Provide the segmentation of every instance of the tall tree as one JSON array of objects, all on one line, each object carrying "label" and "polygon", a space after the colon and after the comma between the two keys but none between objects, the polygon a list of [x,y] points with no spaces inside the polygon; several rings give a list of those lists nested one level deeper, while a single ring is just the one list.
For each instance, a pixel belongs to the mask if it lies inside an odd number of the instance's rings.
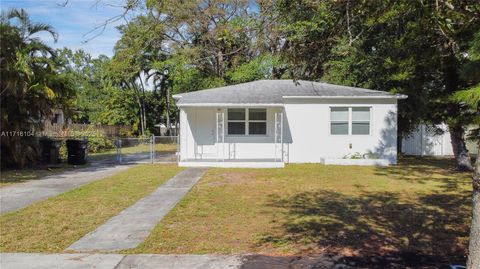
[{"label": "tall tree", "polygon": [[[472,177],[472,187],[473,191],[472,200],[472,220],[470,232],[468,260],[467,263],[467,268],[480,268],[480,84],[477,80],[477,84],[469,88],[456,92],[453,96],[453,101],[456,101],[462,107],[470,111],[473,119],[473,123],[467,137],[476,143],[476,160]],[[480,30],[471,43],[466,57],[466,61],[460,74],[465,80],[468,80],[480,76]]]},{"label": "tall tree", "polygon": [[447,123],[452,136],[452,144],[459,169],[468,171],[472,168],[464,138],[464,127],[471,122],[470,112],[463,109],[448,97],[455,92],[471,85],[475,79],[465,80],[459,74],[465,61],[465,54],[472,36],[480,27],[480,5],[478,1],[461,0],[451,1],[393,1],[296,1],[277,1],[275,10],[285,23],[281,26],[285,36],[286,49],[284,54],[290,65],[291,72],[295,77],[317,80],[321,78],[331,82],[406,94],[411,97],[400,103],[399,126],[400,134],[407,133],[421,121],[434,125],[443,122]]},{"label": "tall tree", "polygon": [[53,49],[48,46],[36,35],[43,32],[50,34],[56,42],[57,34],[50,25],[32,22],[25,10],[21,9],[2,14],[0,24],[0,41],[1,45],[0,54],[0,72],[1,76],[0,85],[1,131],[7,133],[11,134],[2,135],[1,144],[2,165],[23,167],[28,163],[35,163],[37,154],[36,144],[33,138],[22,135],[16,132],[37,131],[42,128],[42,123],[52,112],[52,108],[60,108],[67,112],[71,106],[72,97],[74,93],[68,77],[57,72],[58,65]]}]

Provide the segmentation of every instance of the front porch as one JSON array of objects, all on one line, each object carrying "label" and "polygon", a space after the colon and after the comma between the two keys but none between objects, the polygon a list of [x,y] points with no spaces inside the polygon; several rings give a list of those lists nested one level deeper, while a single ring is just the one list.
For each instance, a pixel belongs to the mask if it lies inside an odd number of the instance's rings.
[{"label": "front porch", "polygon": [[254,107],[185,107],[180,109],[180,139],[179,166],[190,167],[197,167],[254,168],[284,168],[283,147],[283,107],[268,107],[256,106]]},{"label": "front porch", "polygon": [[208,167],[231,168],[284,168],[284,161],[277,159],[278,160],[272,159],[236,159],[226,160],[204,159],[187,159],[179,162],[178,165],[181,167]]}]

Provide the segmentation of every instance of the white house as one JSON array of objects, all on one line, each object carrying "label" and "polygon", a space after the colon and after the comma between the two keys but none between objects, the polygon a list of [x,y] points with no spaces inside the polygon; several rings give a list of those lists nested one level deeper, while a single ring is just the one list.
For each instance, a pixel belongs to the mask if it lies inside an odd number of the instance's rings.
[{"label": "white house", "polygon": [[179,166],[251,167],[283,167],[285,163],[316,163],[339,164],[380,165],[395,164],[397,159],[397,101],[406,97],[385,92],[309,81],[277,80],[262,80],[241,84],[175,95],[180,112]]}]

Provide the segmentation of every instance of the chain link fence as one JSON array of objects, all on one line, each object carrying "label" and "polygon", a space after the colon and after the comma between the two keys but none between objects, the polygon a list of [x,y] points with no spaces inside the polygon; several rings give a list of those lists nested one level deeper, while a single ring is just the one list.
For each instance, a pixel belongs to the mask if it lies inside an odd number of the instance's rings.
[{"label": "chain link fence", "polygon": [[[178,140],[177,136],[152,136],[141,138],[137,137],[121,138],[97,137],[88,137],[87,152],[87,158],[90,163],[112,164],[127,163],[142,163],[165,162],[177,162]],[[83,138],[76,137],[72,138],[65,137],[53,139],[56,145],[59,149],[59,161],[67,159],[67,152],[66,141],[69,139],[83,140]]]}]

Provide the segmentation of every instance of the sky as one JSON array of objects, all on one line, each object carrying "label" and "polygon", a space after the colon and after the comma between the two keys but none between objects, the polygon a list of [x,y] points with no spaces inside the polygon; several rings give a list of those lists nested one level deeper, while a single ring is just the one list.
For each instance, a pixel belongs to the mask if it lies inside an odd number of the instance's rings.
[{"label": "sky", "polygon": [[55,48],[60,48],[67,47],[73,50],[82,49],[95,57],[101,54],[109,56],[113,56],[113,48],[120,35],[115,26],[127,23],[122,19],[106,26],[103,32],[99,29],[93,32],[90,32],[109,19],[122,14],[124,9],[121,6],[124,0],[69,0],[65,7],[61,6],[67,0],[0,0],[0,5],[2,12],[10,10],[12,8],[22,8],[26,10],[33,22],[38,22],[50,24],[59,35],[58,41],[54,43],[52,38],[46,34],[39,35],[46,43]]}]

